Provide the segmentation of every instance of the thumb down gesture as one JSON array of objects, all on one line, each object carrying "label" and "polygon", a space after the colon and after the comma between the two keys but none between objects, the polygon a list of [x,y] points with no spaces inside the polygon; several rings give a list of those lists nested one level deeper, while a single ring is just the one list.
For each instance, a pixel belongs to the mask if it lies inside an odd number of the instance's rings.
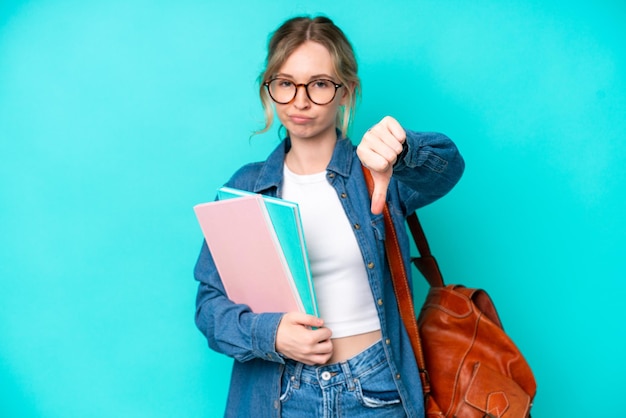
[{"label": "thumb down gesture", "polygon": [[366,132],[357,148],[357,154],[363,165],[369,169],[372,175],[374,186],[371,203],[371,212],[375,214],[382,213],[386,198],[387,190],[393,171],[393,166],[402,150],[406,137],[406,133],[397,120],[389,116],[388,115]]}]

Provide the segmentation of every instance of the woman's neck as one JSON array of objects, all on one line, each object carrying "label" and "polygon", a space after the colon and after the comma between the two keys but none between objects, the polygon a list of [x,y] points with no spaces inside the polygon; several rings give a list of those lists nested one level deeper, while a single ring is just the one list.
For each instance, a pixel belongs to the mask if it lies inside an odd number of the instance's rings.
[{"label": "woman's neck", "polygon": [[292,138],[291,147],[285,158],[285,162],[290,170],[297,174],[313,174],[325,171],[332,157],[337,139],[333,131],[333,136],[322,139],[313,140],[309,139],[296,139]]}]

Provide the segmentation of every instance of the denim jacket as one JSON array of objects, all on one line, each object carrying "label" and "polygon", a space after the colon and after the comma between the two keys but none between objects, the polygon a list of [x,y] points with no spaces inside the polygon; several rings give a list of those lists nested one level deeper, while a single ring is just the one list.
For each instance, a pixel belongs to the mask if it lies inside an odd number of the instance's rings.
[{"label": "denim jacket", "polygon": [[[275,350],[275,339],[282,313],[254,313],[245,305],[236,304],[228,299],[205,241],[202,246],[194,273],[199,283],[196,304],[195,324],[205,336],[211,349],[234,358],[228,398],[225,417],[280,417],[280,391],[284,360]],[[380,321],[385,353],[394,376],[408,417],[424,417],[424,408],[420,379],[410,342],[400,317],[384,249],[385,232],[382,215],[373,215],[370,210],[370,199],[355,147],[347,138],[338,138],[333,155],[327,169],[327,180],[335,189],[353,229],[364,260]],[[387,196],[387,203],[393,219],[407,270],[410,275],[409,242],[404,223],[405,217],[418,208],[430,203],[446,194],[459,180],[464,169],[464,162],[453,142],[443,134],[407,131],[406,147],[395,165]],[[273,196],[280,196],[283,177],[283,162],[291,143],[287,137],[270,155],[266,161],[248,164],[239,169],[228,182],[227,186]]]}]

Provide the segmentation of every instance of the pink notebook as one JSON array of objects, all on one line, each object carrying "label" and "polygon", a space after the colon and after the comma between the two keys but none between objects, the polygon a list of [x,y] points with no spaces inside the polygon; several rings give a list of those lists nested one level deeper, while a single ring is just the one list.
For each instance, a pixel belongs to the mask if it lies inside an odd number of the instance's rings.
[{"label": "pink notebook", "polygon": [[229,298],[236,303],[247,304],[254,313],[304,311],[300,302],[286,261],[262,198],[259,194],[195,205],[194,210]]}]

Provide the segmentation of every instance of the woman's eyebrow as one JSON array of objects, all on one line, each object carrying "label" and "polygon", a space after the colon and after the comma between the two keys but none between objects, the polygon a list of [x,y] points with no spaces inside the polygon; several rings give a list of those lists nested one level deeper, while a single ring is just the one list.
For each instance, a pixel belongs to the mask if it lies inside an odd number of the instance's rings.
[{"label": "woman's eyebrow", "polygon": [[[322,74],[317,74],[309,76],[309,80],[323,79],[327,79],[334,80],[334,77],[330,75],[325,73],[320,73]],[[286,78],[289,79],[294,80],[295,78],[293,75],[284,73],[276,73],[274,77]]]}]

